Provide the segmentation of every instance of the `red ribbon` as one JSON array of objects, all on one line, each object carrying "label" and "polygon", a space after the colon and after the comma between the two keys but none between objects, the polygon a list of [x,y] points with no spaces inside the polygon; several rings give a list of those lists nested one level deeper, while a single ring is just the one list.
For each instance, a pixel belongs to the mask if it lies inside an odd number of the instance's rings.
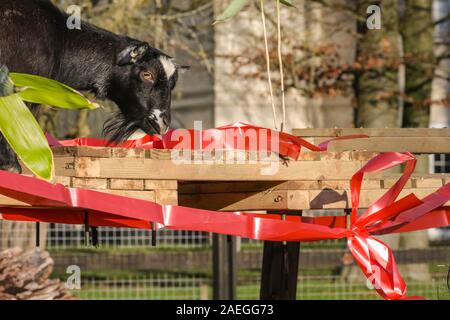
[{"label": "red ribbon", "polygon": [[[412,194],[395,201],[415,168],[416,160],[411,153],[383,153],[372,159],[352,177],[351,185],[352,203],[351,226],[346,229],[346,216],[306,217],[288,217],[283,221],[280,215],[271,215],[237,212],[217,212],[184,207],[158,204],[153,202],[113,195],[85,189],[67,188],[61,185],[55,185],[33,178],[0,171],[0,194],[31,204],[32,208],[1,208],[3,218],[8,220],[23,221],[35,221],[74,224],[83,224],[85,211],[89,212],[89,225],[97,226],[127,227],[149,229],[152,223],[175,230],[203,231],[237,236],[259,240],[280,241],[313,241],[346,238],[348,246],[360,268],[381,296],[386,299],[406,299],[406,285],[399,272],[391,249],[383,242],[373,237],[375,235],[422,230],[450,225],[450,208],[443,207],[450,199],[450,183],[421,200]],[[379,199],[362,214],[358,215],[359,200],[363,178],[366,173],[376,173],[405,163],[405,170],[397,182]],[[280,141],[284,141],[285,147],[283,155],[295,155],[303,145],[309,149],[313,146],[287,134],[280,134]],[[214,129],[213,133],[224,131],[220,128]],[[244,130],[241,125],[234,130]],[[91,140],[77,141],[85,143]],[[325,147],[313,147],[321,150]],[[219,138],[224,136],[220,133]]]},{"label": "red ribbon", "polygon": [[127,148],[160,149],[201,150],[207,151],[218,150],[244,150],[249,151],[276,152],[280,155],[294,159],[298,159],[302,147],[306,148],[312,151],[325,151],[331,141],[358,138],[367,138],[367,135],[353,135],[334,138],[324,142],[317,146],[301,138],[289,134],[247,124],[238,122],[238,123],[228,125],[212,129],[204,130],[182,129],[173,129],[161,137],[146,135],[140,139],[130,140],[120,143],[112,143],[106,139],[90,138],[79,138],[71,140],[59,141],[47,134],[47,137],[51,146],[71,146],[110,147]]}]

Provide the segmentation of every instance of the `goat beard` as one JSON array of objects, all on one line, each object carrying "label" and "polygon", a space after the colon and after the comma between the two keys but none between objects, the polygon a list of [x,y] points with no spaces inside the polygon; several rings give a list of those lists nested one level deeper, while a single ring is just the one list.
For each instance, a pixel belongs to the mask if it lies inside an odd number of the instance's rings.
[{"label": "goat beard", "polygon": [[139,128],[136,122],[126,118],[120,111],[112,117],[107,120],[104,125],[103,130],[103,135],[109,139],[109,145],[117,143],[123,142],[129,139]]}]

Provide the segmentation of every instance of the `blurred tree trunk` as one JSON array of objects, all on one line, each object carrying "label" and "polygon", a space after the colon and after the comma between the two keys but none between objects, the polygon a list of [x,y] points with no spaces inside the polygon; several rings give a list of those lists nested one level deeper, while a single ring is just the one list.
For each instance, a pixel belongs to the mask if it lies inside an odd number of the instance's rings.
[{"label": "blurred tree trunk", "polygon": [[[397,19],[396,0],[389,0],[380,2],[382,23],[380,30],[369,30],[366,25],[366,19],[359,20],[357,28],[359,41],[358,40],[356,58],[357,63],[366,61],[373,69],[364,71],[357,75],[355,81],[355,90],[357,102],[356,119],[356,127],[397,127],[397,112],[396,97],[391,93],[397,91],[397,71],[389,69],[386,65],[387,61],[393,58],[397,53]],[[358,15],[362,17],[367,16],[366,11],[369,5],[373,4],[373,1],[359,1],[357,11]]]},{"label": "blurred tree trunk", "polygon": [[433,20],[436,24],[434,30],[434,54],[437,60],[437,66],[436,66],[432,83],[431,96],[431,102],[432,100],[430,115],[430,127],[450,127],[450,109],[448,105],[439,101],[443,101],[448,97],[450,84],[448,79],[450,78],[450,60],[449,56],[450,50],[450,20],[448,17],[450,14],[450,3],[446,0],[433,0]]},{"label": "blurred tree trunk", "polygon": [[[398,56],[398,23],[396,0],[388,0],[378,4],[381,8],[381,29],[369,30],[366,25],[366,19],[361,19],[357,22],[358,38],[356,57],[356,61],[361,63],[366,62],[371,68],[371,70],[364,70],[355,77],[355,93],[357,101],[357,105],[355,121],[357,127],[378,128],[388,127],[392,128],[398,126],[398,116],[397,99],[396,95],[391,93],[398,91],[397,80],[397,70],[390,69],[387,65],[388,61]],[[353,266],[346,277],[347,280],[352,282],[359,281],[365,278],[357,266]],[[374,4],[373,1],[359,1],[356,9],[359,16],[365,17],[368,6]],[[383,240],[394,249],[398,249],[400,237],[396,235],[383,236]]]},{"label": "blurred tree trunk", "polygon": [[[372,68],[376,66],[375,70],[365,71],[357,76],[355,86],[358,105],[356,112],[356,125],[366,127],[397,127],[405,122],[410,126],[427,126],[428,120],[428,111],[419,103],[428,97],[430,87],[427,81],[429,66],[411,65],[406,64],[406,70],[402,71],[402,59],[412,55],[425,54],[430,50],[431,36],[427,29],[430,22],[429,0],[400,1],[396,0],[389,0],[380,3],[382,15],[382,25],[381,30],[367,30],[365,19],[358,22],[358,31],[359,41],[357,49],[357,61],[368,61],[364,59],[373,59]],[[426,231],[405,235],[389,235],[380,238],[394,249],[403,248],[422,248],[428,246]],[[430,276],[428,268],[426,264],[402,266],[403,276],[428,280]],[[374,2],[363,1],[359,3],[358,13],[364,17],[367,7]],[[417,172],[427,172],[428,165],[426,159],[419,161]],[[406,99],[402,91],[403,84],[406,95],[414,99]],[[404,102],[405,113],[399,111]]]},{"label": "blurred tree trunk", "polygon": [[400,24],[399,30],[402,36],[404,43],[405,56],[407,60],[406,67],[406,90],[407,98],[405,102],[405,108],[404,127],[428,127],[429,119],[429,110],[422,102],[429,99],[431,90],[431,80],[433,76],[433,68],[430,64],[422,63],[408,63],[408,58],[415,57],[420,60],[431,60],[433,49],[432,23],[431,12],[431,0],[400,0],[404,5],[403,13],[399,20]]},{"label": "blurred tree trunk", "polygon": [[[399,29],[403,42],[404,52],[406,60],[406,88],[405,112],[403,122],[403,127],[428,127],[429,119],[429,109],[423,102],[430,97],[433,68],[429,64],[423,63],[408,63],[408,58],[414,57],[418,59],[431,60],[429,56],[432,52],[433,41],[432,38],[431,0],[412,0],[408,1],[400,0],[400,4]],[[427,231],[422,231],[401,235],[400,246],[405,249],[422,248],[429,247]],[[428,266],[427,264],[408,264],[400,268],[404,275],[412,278],[418,280],[426,281],[431,279]],[[429,173],[429,156],[419,156],[415,172],[425,174]]]}]

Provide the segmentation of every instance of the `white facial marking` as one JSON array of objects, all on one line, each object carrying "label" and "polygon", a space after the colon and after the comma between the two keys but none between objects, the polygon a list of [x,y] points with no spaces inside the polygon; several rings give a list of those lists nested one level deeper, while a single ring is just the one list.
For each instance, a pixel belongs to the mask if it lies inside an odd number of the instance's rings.
[{"label": "white facial marking", "polygon": [[128,140],[137,140],[142,138],[147,135],[146,134],[145,132],[144,132],[140,129],[137,130],[132,134]]},{"label": "white facial marking", "polygon": [[163,67],[167,77],[167,79],[170,79],[175,72],[176,71],[176,67],[173,61],[169,58],[164,56],[160,56],[159,59]]},{"label": "white facial marking", "polygon": [[164,132],[160,132],[163,134],[167,133],[167,132],[169,129],[169,127],[164,123],[163,118],[161,115],[163,112],[160,110],[156,109],[152,111],[152,117],[151,115],[150,119],[156,120],[159,126]]}]

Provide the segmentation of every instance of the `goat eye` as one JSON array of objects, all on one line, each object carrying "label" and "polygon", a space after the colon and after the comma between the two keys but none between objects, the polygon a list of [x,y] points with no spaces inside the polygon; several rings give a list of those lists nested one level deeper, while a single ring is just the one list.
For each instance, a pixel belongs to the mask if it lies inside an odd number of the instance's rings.
[{"label": "goat eye", "polygon": [[155,82],[155,78],[154,74],[148,71],[144,71],[140,73],[140,77],[142,81],[151,83]]}]

